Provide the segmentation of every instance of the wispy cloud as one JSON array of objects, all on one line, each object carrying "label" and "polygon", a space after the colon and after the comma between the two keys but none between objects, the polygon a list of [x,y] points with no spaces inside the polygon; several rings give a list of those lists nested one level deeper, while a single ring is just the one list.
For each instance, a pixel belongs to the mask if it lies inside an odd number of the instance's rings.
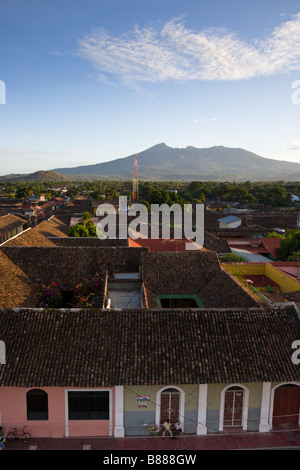
[{"label": "wispy cloud", "polygon": [[224,29],[214,28],[207,29],[200,31],[192,31],[185,26],[183,17],[170,20],[164,24],[142,27],[136,26],[131,32],[118,36],[112,36],[103,29],[97,29],[79,40],[78,53],[80,57],[89,61],[98,73],[98,79],[108,82],[112,81],[129,85],[145,82],[163,82],[169,80],[185,81],[192,80],[239,80],[282,73],[300,68],[300,12],[289,20],[284,22],[265,37],[261,39],[254,38],[250,42],[240,38],[236,33]]},{"label": "wispy cloud", "polygon": [[282,145],[282,147],[286,148],[290,150],[300,150],[300,141],[292,141],[294,142],[290,142]]},{"label": "wispy cloud", "polygon": [[201,124],[210,122],[214,122],[218,119],[214,118],[209,118],[205,117],[201,119],[195,119],[194,122],[196,124]]},{"label": "wispy cloud", "polygon": [[65,54],[55,49],[51,48],[49,51],[49,54],[56,56],[64,56]]}]

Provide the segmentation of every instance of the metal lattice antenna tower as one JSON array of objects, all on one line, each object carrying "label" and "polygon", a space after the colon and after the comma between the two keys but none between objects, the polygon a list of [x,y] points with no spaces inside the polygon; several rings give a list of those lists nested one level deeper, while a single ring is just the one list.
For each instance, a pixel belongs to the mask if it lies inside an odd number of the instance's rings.
[{"label": "metal lattice antenna tower", "polygon": [[135,154],[134,159],[134,169],[133,186],[132,202],[136,202],[139,200],[138,187],[138,171],[137,158],[137,154]]}]

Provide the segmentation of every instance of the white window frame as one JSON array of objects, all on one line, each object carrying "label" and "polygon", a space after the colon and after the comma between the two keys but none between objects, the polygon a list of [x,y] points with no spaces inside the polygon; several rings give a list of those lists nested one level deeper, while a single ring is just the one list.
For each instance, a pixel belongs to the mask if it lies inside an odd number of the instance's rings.
[{"label": "white window frame", "polygon": [[229,385],[222,389],[221,393],[220,406],[219,427],[220,432],[224,430],[224,418],[225,398],[225,394],[227,390],[233,387],[239,387],[243,389],[244,390],[243,403],[242,424],[242,428],[243,430],[247,430],[248,415],[249,397],[249,390],[245,385],[238,383],[232,383],[234,384],[229,384]]},{"label": "white window frame", "polygon": [[185,393],[183,389],[177,386],[173,385],[168,385],[159,389],[156,394],[156,414],[155,423],[158,427],[160,423],[161,405],[161,393],[171,388],[177,390],[179,393],[179,419],[181,426],[183,432],[184,430],[184,421],[185,399]]},{"label": "white window frame", "polygon": [[92,388],[88,389],[76,388],[67,388],[69,389],[65,389],[65,436],[69,438],[69,414],[68,393],[71,392],[103,392],[101,391],[109,392],[109,435],[111,438],[112,434],[112,418],[113,420],[112,411],[112,389],[110,388]]},{"label": "white window frame", "polygon": [[[300,382],[295,381],[291,381],[289,382],[283,382],[272,387],[271,391],[270,408],[270,427],[272,430],[273,424],[273,416],[274,406],[275,390],[285,385],[295,385],[299,387],[300,387]],[[298,424],[300,427],[300,408],[299,410]]]}]

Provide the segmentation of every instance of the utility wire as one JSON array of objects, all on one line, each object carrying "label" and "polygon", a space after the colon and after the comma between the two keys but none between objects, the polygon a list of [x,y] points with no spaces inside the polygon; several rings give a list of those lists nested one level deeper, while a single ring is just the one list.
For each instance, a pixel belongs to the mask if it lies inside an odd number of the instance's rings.
[{"label": "utility wire", "polygon": [[[218,433],[220,432],[218,428],[214,427],[210,424],[208,423],[217,423],[220,421],[209,421],[205,423],[199,421],[188,417],[179,413],[179,418],[182,418],[184,422],[187,420],[198,425],[201,425],[209,429]],[[298,414],[285,414],[287,415],[283,415],[273,416],[273,418],[283,418],[287,417],[298,416]],[[244,432],[238,431],[236,431],[231,432],[226,432],[226,435],[244,435]],[[285,431],[290,433],[291,429],[286,429],[288,430],[271,430],[268,432],[283,432]],[[128,386],[124,386],[125,389],[134,394],[137,396],[137,393],[129,388]],[[151,400],[147,400],[156,406],[161,407],[161,405],[155,401]],[[259,418],[249,418],[248,417],[247,422],[260,420],[260,416]],[[125,426],[142,426],[140,425],[132,425],[128,424]],[[251,432],[255,432],[257,431],[253,431]],[[294,429],[297,430],[297,428]]]}]

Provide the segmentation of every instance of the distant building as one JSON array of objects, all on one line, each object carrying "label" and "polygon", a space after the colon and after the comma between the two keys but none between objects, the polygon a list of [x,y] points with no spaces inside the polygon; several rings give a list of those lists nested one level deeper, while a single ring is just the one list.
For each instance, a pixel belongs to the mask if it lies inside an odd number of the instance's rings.
[{"label": "distant building", "polygon": [[36,196],[32,195],[28,197],[28,201],[31,202],[42,202],[46,201],[45,197],[44,195]]},{"label": "distant building", "polygon": [[20,216],[12,214],[7,214],[0,217],[0,244],[4,243],[7,240],[15,236],[26,228],[27,228],[28,220]]},{"label": "distant building", "polygon": [[225,204],[221,202],[215,201],[214,201],[207,204],[207,208],[209,211],[216,212],[222,212],[225,207]]},{"label": "distant building", "polygon": [[243,221],[239,218],[231,215],[218,220],[219,224],[219,228],[236,228],[240,226],[242,222]]}]

